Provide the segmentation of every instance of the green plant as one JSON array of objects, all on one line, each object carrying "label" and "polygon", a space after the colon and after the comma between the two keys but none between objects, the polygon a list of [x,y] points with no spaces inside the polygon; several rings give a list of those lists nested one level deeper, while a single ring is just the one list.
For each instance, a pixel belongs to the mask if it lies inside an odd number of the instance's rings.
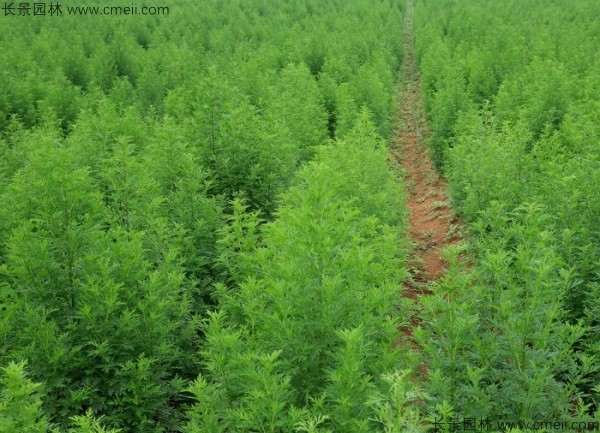
[{"label": "green plant", "polygon": [[[398,325],[389,307],[397,302],[397,282],[404,277],[401,254],[407,251],[397,247],[404,216],[396,211],[402,201],[401,190],[386,169],[387,152],[376,133],[367,112],[363,112],[354,130],[345,139],[318,150],[316,159],[301,170],[293,187],[282,196],[277,219],[262,228],[262,247],[249,249],[245,245],[253,246],[256,221],[251,215],[245,216],[243,206],[234,203],[239,213],[226,237],[226,251],[236,251],[223,257],[237,276],[237,287],[218,289],[220,312],[211,315],[204,325],[206,340],[202,353],[206,369],[191,389],[198,400],[189,413],[190,419],[185,431],[256,429],[267,431],[290,431],[294,428],[314,430],[320,427],[337,431],[377,431],[373,419],[378,410],[382,417],[387,409],[378,377],[382,371],[392,372],[399,363],[392,344]],[[409,409],[399,404],[398,410],[412,420]],[[380,394],[381,405],[372,405],[369,398]],[[391,428],[391,420],[385,420],[380,423]]]}]

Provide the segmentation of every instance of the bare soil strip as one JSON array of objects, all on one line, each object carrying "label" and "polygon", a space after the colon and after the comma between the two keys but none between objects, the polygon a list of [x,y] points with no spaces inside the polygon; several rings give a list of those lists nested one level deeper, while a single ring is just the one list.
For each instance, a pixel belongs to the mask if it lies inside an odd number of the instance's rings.
[{"label": "bare soil strip", "polygon": [[391,140],[391,153],[404,169],[409,212],[409,236],[413,244],[411,263],[412,280],[407,281],[403,295],[416,300],[420,294],[428,292],[429,285],[445,273],[447,265],[440,253],[441,249],[459,242],[460,223],[452,212],[448,202],[448,191],[445,179],[439,175],[429,155],[427,146],[428,130],[421,98],[420,82],[415,61],[412,22],[414,3],[410,0],[407,5],[404,40],[405,58],[398,89],[397,127]]}]

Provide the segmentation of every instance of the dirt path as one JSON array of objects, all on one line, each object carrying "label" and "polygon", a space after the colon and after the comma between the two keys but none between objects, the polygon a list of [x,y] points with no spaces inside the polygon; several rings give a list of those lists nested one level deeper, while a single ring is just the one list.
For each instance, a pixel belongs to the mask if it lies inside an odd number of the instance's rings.
[{"label": "dirt path", "polygon": [[440,249],[459,242],[460,225],[449,207],[446,180],[437,173],[428,152],[427,140],[429,130],[426,122],[421,99],[420,81],[415,60],[412,23],[414,4],[411,0],[407,5],[404,35],[405,58],[398,88],[397,128],[391,141],[391,151],[394,157],[401,165],[405,173],[405,183],[408,196],[409,220],[409,237],[413,244],[411,263],[411,279],[406,284],[404,295],[416,300],[420,294],[428,292],[429,285],[444,274],[447,264],[441,256]]}]

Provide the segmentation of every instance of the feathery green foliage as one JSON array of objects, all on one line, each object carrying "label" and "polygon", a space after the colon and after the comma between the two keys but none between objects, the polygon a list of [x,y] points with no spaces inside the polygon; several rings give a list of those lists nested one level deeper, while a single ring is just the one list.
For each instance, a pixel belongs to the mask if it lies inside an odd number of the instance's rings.
[{"label": "feathery green foliage", "polygon": [[[349,133],[363,105],[372,111],[377,131],[389,134],[393,75],[400,60],[401,1],[305,1],[176,0],[168,4],[168,16],[67,14],[68,4],[61,4],[63,15],[54,19],[3,14],[0,21],[0,141],[0,365],[27,362],[27,373],[37,390],[27,398],[37,412],[28,419],[33,428],[80,432],[114,431],[144,433],[180,431],[190,402],[185,391],[206,365],[216,361],[208,352],[208,314],[237,321],[249,314],[219,305],[241,286],[265,280],[263,225],[288,211],[279,205],[298,168],[307,163],[330,138]],[[240,378],[251,391],[244,404],[256,419],[236,408],[237,429],[258,422],[268,426],[282,403],[300,398],[289,390],[288,374],[282,375],[284,349],[271,340],[268,347],[250,346],[239,354],[251,368]],[[348,265],[350,251],[364,254],[360,269],[347,271],[346,280],[361,272],[374,281],[376,272],[363,269],[383,250],[392,246],[392,230],[384,236],[379,224],[395,225],[388,215],[379,222],[357,216],[351,204],[343,204],[343,215],[363,241],[338,259]],[[336,126],[338,88],[354,88],[346,107],[343,133]],[[375,194],[363,202],[376,215],[387,197],[369,184],[360,194]],[[288,431],[319,417],[296,410],[291,416]],[[319,381],[330,373],[317,367],[325,360],[334,361],[322,351],[304,368],[319,371]],[[333,239],[351,242],[339,228],[332,207],[328,225]],[[218,368],[230,379],[240,372],[225,358]],[[351,309],[356,300],[339,307],[335,321]],[[343,344],[335,329],[327,334],[327,341]],[[328,284],[331,299],[341,282],[334,278]],[[271,229],[278,242],[286,242],[286,232]],[[382,235],[381,242],[370,247],[369,238]],[[340,188],[351,203],[354,190]],[[360,337],[368,340],[373,330],[366,327]],[[286,355],[294,341],[283,340]],[[274,382],[256,382],[264,373]],[[123,5],[111,0],[100,7]],[[314,356],[304,349],[302,357]]]},{"label": "feathery green foliage", "polygon": [[599,379],[597,337],[599,318],[597,291],[600,254],[600,201],[596,190],[600,183],[598,117],[598,28],[595,18],[600,12],[597,1],[579,0],[564,4],[556,1],[416,2],[416,42],[427,114],[432,126],[431,145],[437,162],[448,178],[452,198],[469,227],[473,269],[462,273],[456,269],[436,285],[434,296],[424,300],[423,325],[419,336],[430,371],[427,381],[433,405],[450,410],[457,416],[534,419],[592,415],[598,402],[597,385]]},{"label": "feathery green foliage", "polygon": [[404,309],[399,298],[399,283],[405,276],[401,234],[405,223],[400,190],[386,167],[387,150],[375,131],[367,112],[363,111],[355,128],[343,139],[318,149],[316,158],[299,172],[292,187],[282,197],[276,220],[262,228],[262,245],[248,252],[243,247],[253,236],[252,219],[239,214],[234,225],[247,228],[228,234],[239,237],[239,243],[227,242],[225,250],[240,251],[237,255],[227,255],[229,261],[238,259],[245,271],[237,274],[237,287],[219,289],[221,311],[212,313],[204,325],[206,341],[202,351],[206,369],[190,389],[198,401],[190,411],[190,421],[185,431],[269,431],[274,432],[301,431],[372,432],[386,425],[390,430],[399,417],[411,422],[410,391],[392,372],[401,365],[401,356],[394,348],[394,340]]}]

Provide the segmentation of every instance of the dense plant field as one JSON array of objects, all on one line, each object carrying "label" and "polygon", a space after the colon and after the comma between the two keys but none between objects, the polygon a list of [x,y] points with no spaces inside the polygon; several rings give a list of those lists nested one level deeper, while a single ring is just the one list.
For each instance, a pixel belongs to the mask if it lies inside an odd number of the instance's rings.
[{"label": "dense plant field", "polygon": [[474,416],[501,419],[557,419],[577,414],[580,418],[593,413],[599,402],[600,261],[600,65],[598,58],[600,43],[600,3],[592,0],[556,1],[423,1],[417,1],[415,39],[422,80],[423,97],[431,127],[431,145],[437,163],[449,180],[452,198],[468,226],[473,267],[470,272],[451,271],[438,285],[435,295],[423,301],[423,326],[419,335],[430,371],[426,386],[440,413],[462,417]]},{"label": "dense plant field", "polygon": [[[477,0],[172,0],[165,16],[0,16],[0,433],[306,432],[389,433],[433,431],[437,420],[525,421],[600,420],[600,194],[600,62],[600,3],[594,0]],[[464,223],[467,243],[447,250],[448,272],[414,303],[401,296],[413,246],[406,238],[407,212],[401,169],[392,161],[386,144],[394,128],[395,80],[404,55],[403,21],[410,14],[433,158],[449,182],[451,199]]]}]

